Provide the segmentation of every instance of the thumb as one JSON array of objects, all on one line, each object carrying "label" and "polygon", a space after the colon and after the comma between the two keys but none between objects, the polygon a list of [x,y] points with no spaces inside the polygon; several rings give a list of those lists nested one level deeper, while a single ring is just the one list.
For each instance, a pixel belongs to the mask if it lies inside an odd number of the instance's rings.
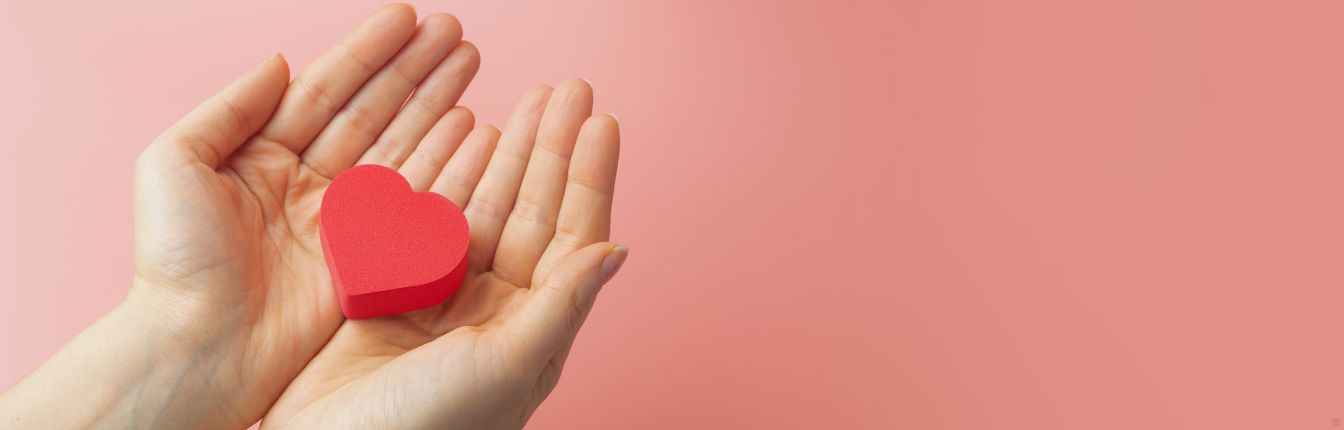
[{"label": "thumb", "polygon": [[509,342],[516,350],[514,356],[530,365],[541,365],[547,361],[564,345],[573,339],[591,309],[602,286],[613,277],[625,261],[628,254],[628,248],[608,241],[587,246],[563,258],[540,285],[534,287],[531,296],[521,309],[507,320],[504,326],[504,335],[511,338]]}]

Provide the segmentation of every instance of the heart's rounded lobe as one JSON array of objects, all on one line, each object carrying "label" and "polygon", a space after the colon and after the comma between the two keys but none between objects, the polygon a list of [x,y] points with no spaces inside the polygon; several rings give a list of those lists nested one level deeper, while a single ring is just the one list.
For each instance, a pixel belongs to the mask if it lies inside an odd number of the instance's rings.
[{"label": "heart's rounded lobe", "polygon": [[349,318],[370,318],[426,308],[442,302],[458,290],[466,272],[469,229],[464,215],[450,200],[433,192],[413,192],[405,179],[396,171],[378,165],[363,165],[347,169],[335,178],[324,194],[320,211],[320,237],[326,260],[343,313]]}]

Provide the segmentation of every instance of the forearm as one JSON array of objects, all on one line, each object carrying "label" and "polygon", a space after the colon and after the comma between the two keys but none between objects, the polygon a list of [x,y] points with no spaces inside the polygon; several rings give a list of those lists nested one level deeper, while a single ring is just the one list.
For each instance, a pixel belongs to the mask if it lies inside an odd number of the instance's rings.
[{"label": "forearm", "polygon": [[172,322],[157,317],[151,305],[133,296],[84,331],[34,372],[0,396],[0,427],[53,429],[82,428],[203,428],[235,426],[238,417],[225,416],[230,399],[222,398],[219,390],[211,389],[212,379],[223,371],[208,352],[209,343]]}]

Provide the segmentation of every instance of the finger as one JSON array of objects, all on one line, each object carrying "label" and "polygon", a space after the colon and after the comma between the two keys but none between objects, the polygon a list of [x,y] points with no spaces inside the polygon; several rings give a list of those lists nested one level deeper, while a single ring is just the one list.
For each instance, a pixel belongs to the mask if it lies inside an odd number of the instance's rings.
[{"label": "finger", "polygon": [[415,191],[426,191],[436,177],[461,144],[473,127],[475,119],[470,110],[463,107],[457,107],[449,111],[438,121],[405,161],[399,165],[381,164],[398,170]]},{"label": "finger", "polygon": [[[619,140],[618,121],[612,115],[597,115],[587,120],[581,131],[571,163],[570,171],[557,227],[557,232],[538,265],[534,276],[535,280],[544,279],[559,260],[577,250],[594,243],[608,240],[610,232],[611,206],[619,154]],[[554,388],[564,367],[575,340],[571,337],[559,349],[546,364],[537,382],[533,385],[534,395],[541,399],[545,399]]]},{"label": "finger", "polygon": [[483,126],[472,131],[460,148],[447,163],[429,189],[448,198],[459,207],[464,207],[471,197],[483,174],[494,150],[500,135],[498,130],[491,126]]},{"label": "finger", "polygon": [[400,165],[410,154],[442,116],[456,105],[479,68],[479,53],[473,44],[463,41],[438,65],[415,91],[376,141],[360,159],[359,164],[373,163],[391,166]]},{"label": "finger", "polygon": [[[446,14],[432,14],[422,22],[413,36],[388,64],[375,73],[338,112],[302,154],[303,162],[323,176],[332,177],[355,163],[375,141],[392,120],[411,93],[460,41],[462,30],[456,19]],[[410,143],[412,148],[418,140]]]},{"label": "finger", "polygon": [[628,255],[627,247],[607,242],[600,242],[586,247],[565,257],[539,286],[531,291],[527,301],[515,312],[507,317],[500,328],[500,335],[512,340],[508,343],[513,350],[509,356],[516,358],[513,364],[531,368],[538,368],[553,358],[562,348],[574,338],[590,311],[602,286],[618,271]]},{"label": "finger", "polygon": [[203,163],[213,169],[262,127],[275,109],[288,83],[288,66],[282,55],[276,54],[226,87],[194,109],[157,139],[165,145],[175,145],[192,152]]},{"label": "finger", "polygon": [[533,279],[540,282],[561,258],[583,247],[609,239],[613,198],[619,155],[619,125],[615,117],[608,115],[596,115],[586,120],[579,134],[577,145],[571,158],[567,181],[554,235],[535,269]]},{"label": "finger", "polygon": [[592,110],[592,91],[587,82],[580,79],[572,79],[558,84],[549,101],[537,134],[535,147],[530,156],[518,196],[506,223],[491,267],[496,276],[517,286],[524,287],[531,285],[534,270],[546,247],[553,237],[565,187],[570,158],[581,126]]},{"label": "finger", "polygon": [[415,11],[406,5],[397,3],[382,7],[332,48],[317,59],[291,83],[273,117],[260,132],[261,137],[279,143],[298,154],[305,148],[357,89],[398,51],[411,36],[415,29]]},{"label": "finger", "polygon": [[469,269],[478,273],[490,266],[506,219],[514,204],[533,146],[544,108],[551,92],[549,87],[541,86],[529,90],[521,99],[505,127],[484,174],[464,210],[470,226]]}]

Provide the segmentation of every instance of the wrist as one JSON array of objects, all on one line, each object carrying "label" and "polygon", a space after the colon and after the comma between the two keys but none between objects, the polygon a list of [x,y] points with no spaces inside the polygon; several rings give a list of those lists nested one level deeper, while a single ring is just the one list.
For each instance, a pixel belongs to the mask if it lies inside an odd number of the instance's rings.
[{"label": "wrist", "polygon": [[193,296],[192,291],[147,282],[137,278],[127,298],[112,312],[122,319],[118,327],[135,329],[144,337],[136,345],[150,357],[150,369],[146,371],[147,377],[139,385],[139,408],[152,415],[154,422],[146,422],[144,427],[191,428],[244,428],[252,423],[239,413],[244,394],[249,391],[251,381],[244,379],[237,359],[244,349],[236,315],[226,311],[235,307]]},{"label": "wrist", "polygon": [[0,417],[6,417],[5,424],[38,428],[86,428],[109,427],[145,428],[164,427],[209,427],[228,422],[219,408],[201,408],[202,405],[227,405],[233,400],[220,393],[213,382],[218,375],[228,371],[214,352],[223,349],[221,339],[210,339],[201,328],[206,326],[173,315],[157,297],[143,294],[144,288],[137,286],[126,300],[84,331],[34,372],[0,396]]},{"label": "wrist", "polygon": [[166,354],[186,356],[196,355],[219,341],[221,321],[227,319],[222,315],[213,315],[211,305],[191,297],[190,290],[169,288],[137,277],[125,300],[109,313],[109,318],[115,316],[118,320],[117,324],[142,330],[145,336]]}]

